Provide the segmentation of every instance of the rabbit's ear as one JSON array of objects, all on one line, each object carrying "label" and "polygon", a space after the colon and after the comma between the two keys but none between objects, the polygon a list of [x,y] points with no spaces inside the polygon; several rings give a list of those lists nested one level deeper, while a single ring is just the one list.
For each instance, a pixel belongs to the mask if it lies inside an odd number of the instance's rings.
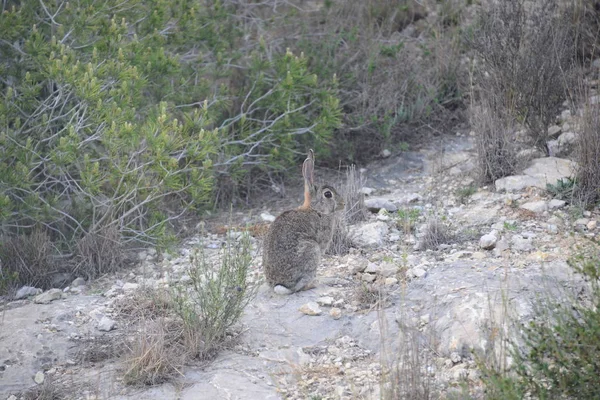
[{"label": "rabbit's ear", "polygon": [[303,164],[303,175],[305,182],[309,183],[311,186],[314,185],[314,150],[310,149],[307,157]]},{"label": "rabbit's ear", "polygon": [[300,208],[306,210],[310,208],[311,203],[312,193],[314,190],[314,153],[312,149],[310,149],[307,157],[303,164],[304,189],[304,203]]}]

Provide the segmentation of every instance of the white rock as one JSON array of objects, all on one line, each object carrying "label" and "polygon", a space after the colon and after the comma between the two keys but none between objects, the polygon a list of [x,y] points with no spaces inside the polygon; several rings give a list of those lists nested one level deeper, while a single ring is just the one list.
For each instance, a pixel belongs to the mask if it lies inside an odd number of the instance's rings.
[{"label": "white rock", "polygon": [[116,321],[115,321],[110,318],[106,316],[103,316],[101,320],[99,321],[98,326],[98,330],[107,332],[112,330],[116,328]]},{"label": "white rock", "polygon": [[489,250],[494,248],[498,239],[497,238],[494,234],[488,234],[484,235],[480,238],[479,245],[482,249]]},{"label": "white rock", "polygon": [[264,212],[260,214],[260,217],[263,221],[268,222],[275,222],[273,221],[277,218],[276,217],[266,212]]},{"label": "white rock", "polygon": [[341,309],[337,308],[338,307],[333,307],[329,312],[330,315],[333,319],[338,320],[341,316],[342,314]]},{"label": "white rock", "polygon": [[370,262],[367,259],[363,258],[349,258],[348,260],[348,264],[347,264],[349,271],[353,274],[359,273],[360,272],[364,272]]},{"label": "white rock", "polygon": [[530,239],[526,239],[524,238],[520,235],[513,235],[511,239],[511,246],[513,250],[522,251],[524,252],[533,250],[533,241]]},{"label": "white rock", "polygon": [[520,208],[523,209],[536,213],[542,213],[548,209],[548,204],[544,201],[535,201],[531,202],[528,202],[521,205]]},{"label": "white rock", "polygon": [[316,302],[310,302],[303,305],[299,308],[299,311],[306,315],[313,316],[321,315],[322,311],[319,306]]},{"label": "white rock", "polygon": [[48,304],[53,301],[56,300],[61,299],[63,295],[63,291],[60,289],[51,289],[49,290],[36,296],[33,301],[37,304]]},{"label": "white rock", "polygon": [[362,187],[359,191],[359,193],[361,193],[367,196],[370,196],[375,190],[373,188],[367,187]]},{"label": "white rock", "polygon": [[539,179],[526,175],[515,175],[502,178],[495,181],[495,187],[497,191],[501,191],[512,192],[519,191],[523,190],[528,187],[538,187],[540,183]]},{"label": "white rock", "polygon": [[581,219],[577,219],[574,224],[577,226],[586,226],[587,228],[587,224],[590,222],[589,219],[585,218],[579,218]]},{"label": "white rock", "polygon": [[388,286],[392,286],[397,284],[398,283],[398,279],[394,277],[389,277],[385,279],[384,284]]},{"label": "white rock", "polygon": [[15,299],[22,299],[30,296],[34,296],[39,294],[43,292],[42,291],[41,289],[29,286],[22,286],[17,292],[15,296]]},{"label": "white rock", "polygon": [[133,291],[138,289],[139,285],[138,283],[132,283],[128,282],[124,284],[122,288],[125,292],[129,291]]},{"label": "white rock", "polygon": [[350,236],[356,245],[360,247],[374,247],[383,245],[384,239],[388,233],[389,229],[388,225],[384,222],[378,221],[376,222],[369,223],[362,225],[358,225],[350,226]]},{"label": "white rock", "polygon": [[452,352],[450,355],[450,360],[455,364],[461,362],[462,358],[459,353],[455,352]]},{"label": "white rock", "polygon": [[365,282],[370,283],[374,282],[376,279],[376,275],[374,274],[367,273],[363,273],[361,277],[361,280]]},{"label": "white rock", "polygon": [[553,139],[557,138],[562,132],[562,128],[560,126],[556,125],[553,125],[548,128],[548,137],[549,137]]},{"label": "white rock", "polygon": [[276,285],[273,289],[276,294],[281,295],[289,295],[293,293],[292,291],[284,286],[280,285]]},{"label": "white rock", "polygon": [[534,159],[528,168],[523,171],[523,174],[536,178],[540,181],[540,186],[536,186],[542,189],[546,190],[546,184],[556,185],[558,180],[567,178],[573,176],[578,164],[570,160],[553,157],[546,157],[544,158]]},{"label": "white rock", "polygon": [[386,199],[380,198],[370,198],[363,201],[368,210],[372,212],[378,212],[383,209],[389,212],[394,212],[398,210],[398,208],[395,204],[390,201]]},{"label": "white rock", "polygon": [[392,153],[391,152],[389,149],[383,149],[381,152],[381,157],[386,158],[390,157]]},{"label": "white rock", "polygon": [[597,221],[593,220],[590,220],[586,225],[587,229],[590,231],[592,231],[596,229],[597,225]]},{"label": "white rock", "polygon": [[86,284],[85,278],[79,277],[75,279],[74,279],[70,286],[74,287],[85,286]]},{"label": "white rock", "polygon": [[42,384],[45,380],[45,376],[43,372],[42,371],[37,371],[34,377],[34,380],[36,384]]},{"label": "white rock", "polygon": [[318,305],[323,306],[329,306],[333,305],[334,301],[334,298],[330,296],[321,296],[323,297],[319,297],[316,301]]},{"label": "white rock", "polygon": [[557,199],[553,199],[548,202],[548,208],[552,210],[557,209],[563,208],[566,204],[566,201]]},{"label": "white rock", "polygon": [[411,268],[407,271],[407,275],[412,278],[419,278],[425,276],[427,272],[422,268],[418,267],[413,267],[415,268]]}]

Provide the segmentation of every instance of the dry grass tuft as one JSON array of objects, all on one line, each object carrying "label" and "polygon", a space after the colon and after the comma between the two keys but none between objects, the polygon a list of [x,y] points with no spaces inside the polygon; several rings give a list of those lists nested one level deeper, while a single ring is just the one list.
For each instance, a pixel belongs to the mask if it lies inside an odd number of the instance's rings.
[{"label": "dry grass tuft", "polygon": [[46,376],[45,381],[40,385],[38,385],[20,394],[20,397],[16,397],[22,400],[63,400],[69,397],[69,393],[66,392],[65,388],[59,385],[55,384],[51,377]]},{"label": "dry grass tuft", "polygon": [[[53,261],[54,248],[47,233],[40,229],[35,229],[30,235],[6,236],[0,238],[0,290],[5,286],[31,285],[32,286],[45,288],[49,287],[53,274],[60,271]],[[8,286],[3,289],[9,289]]]},{"label": "dry grass tuft", "polygon": [[494,107],[490,106],[485,99],[480,106],[471,108],[471,125],[477,134],[476,138],[477,160],[477,172],[479,182],[483,184],[493,182],[498,179],[516,173],[517,169],[517,149],[515,145],[514,137],[516,129],[515,125],[510,118],[501,115],[494,112]]},{"label": "dry grass tuft", "polygon": [[492,115],[517,120],[526,128],[533,145],[547,154],[548,150],[546,145],[547,129],[553,121],[570,87],[574,77],[572,73],[576,54],[576,33],[572,21],[575,9],[571,6],[563,6],[553,0],[544,0],[533,2],[522,0],[493,2],[488,8],[481,8],[476,28],[469,38],[470,47],[474,50],[480,63],[475,71],[480,97],[486,100]]},{"label": "dry grass tuft", "polygon": [[188,356],[187,351],[181,340],[182,334],[181,325],[176,323],[172,320],[163,318],[156,320],[151,320],[144,322],[131,343],[128,343],[128,351],[123,363],[124,369],[124,383],[131,385],[157,385],[168,381],[178,376],[182,376],[182,369]]},{"label": "dry grass tuft", "polygon": [[337,255],[345,255],[353,245],[352,239],[349,235],[348,224],[352,224],[368,219],[368,212],[364,204],[364,195],[362,192],[365,182],[365,178],[357,171],[355,165],[352,165],[346,169],[346,177],[345,182],[339,185],[341,188],[341,194],[345,201],[345,208],[343,214],[339,215],[334,222],[333,235],[332,242],[327,251],[328,254]]},{"label": "dry grass tuft", "polygon": [[365,282],[359,282],[354,289],[354,299],[361,309],[377,309],[385,307],[388,303],[388,294],[383,286],[379,285],[369,284]]},{"label": "dry grass tuft", "polygon": [[591,105],[587,104],[585,108],[582,120],[582,124],[576,149],[575,158],[578,164],[578,169],[575,182],[574,198],[584,207],[594,206],[600,202],[600,109],[598,105]]},{"label": "dry grass tuft", "polygon": [[440,220],[437,216],[431,216],[425,226],[419,241],[419,250],[438,249],[441,244],[447,244],[452,243],[455,239],[448,225]]},{"label": "dry grass tuft", "polygon": [[93,278],[106,273],[114,272],[123,266],[125,259],[125,250],[122,244],[121,235],[116,226],[109,226],[92,233],[87,234],[77,242],[75,259],[76,265],[75,272],[82,276]]}]

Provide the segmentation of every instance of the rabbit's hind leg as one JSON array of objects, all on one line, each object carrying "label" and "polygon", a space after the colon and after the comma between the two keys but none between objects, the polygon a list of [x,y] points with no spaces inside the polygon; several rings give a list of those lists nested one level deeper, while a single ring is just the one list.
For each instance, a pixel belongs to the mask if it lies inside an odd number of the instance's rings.
[{"label": "rabbit's hind leg", "polygon": [[296,292],[304,290],[308,290],[316,287],[316,276],[317,268],[320,262],[321,256],[321,252],[319,246],[314,243],[310,242],[304,245],[299,255],[297,269],[300,273],[299,279],[293,287],[293,291]]}]

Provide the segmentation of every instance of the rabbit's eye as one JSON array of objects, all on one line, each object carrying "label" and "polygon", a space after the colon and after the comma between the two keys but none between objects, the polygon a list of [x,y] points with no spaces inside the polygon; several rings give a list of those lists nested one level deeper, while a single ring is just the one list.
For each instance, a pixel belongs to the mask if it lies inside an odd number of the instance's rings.
[{"label": "rabbit's eye", "polygon": [[332,198],[333,195],[331,191],[325,191],[324,194],[325,197],[328,198]]}]

